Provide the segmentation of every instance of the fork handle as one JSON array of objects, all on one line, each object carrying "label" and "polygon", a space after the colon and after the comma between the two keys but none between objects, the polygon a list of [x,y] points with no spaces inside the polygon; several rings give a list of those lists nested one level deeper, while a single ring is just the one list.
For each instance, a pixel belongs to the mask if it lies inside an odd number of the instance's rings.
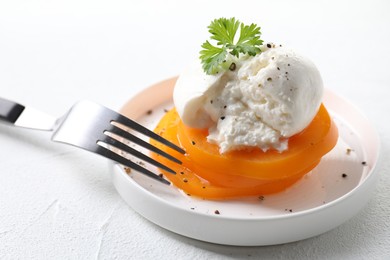
[{"label": "fork handle", "polygon": [[11,123],[15,123],[18,118],[21,114],[25,108],[25,107],[19,104],[9,100],[0,97],[0,120],[5,121]]}]

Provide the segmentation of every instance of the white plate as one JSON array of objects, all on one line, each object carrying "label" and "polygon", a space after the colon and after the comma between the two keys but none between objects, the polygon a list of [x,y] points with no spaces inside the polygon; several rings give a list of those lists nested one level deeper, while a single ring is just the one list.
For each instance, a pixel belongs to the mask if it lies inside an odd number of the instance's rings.
[{"label": "white plate", "polygon": [[[378,161],[380,144],[378,134],[368,121],[347,101],[326,90],[324,102],[338,126],[340,138],[335,148],[323,158],[321,162],[315,169],[286,191],[261,198],[256,197],[252,198],[218,201],[203,200],[188,196],[171,186],[160,184],[134,171],[128,175],[119,164],[111,164],[113,183],[124,200],[136,211],[150,221],[173,232],[199,240],[221,244],[247,246],[280,244],[304,239],[321,234],[336,227],[354,216],[367,202],[378,178],[376,167]],[[175,78],[157,84],[141,92],[126,103],[122,110],[123,113],[152,129],[163,114],[164,110],[172,107],[172,92]]]}]

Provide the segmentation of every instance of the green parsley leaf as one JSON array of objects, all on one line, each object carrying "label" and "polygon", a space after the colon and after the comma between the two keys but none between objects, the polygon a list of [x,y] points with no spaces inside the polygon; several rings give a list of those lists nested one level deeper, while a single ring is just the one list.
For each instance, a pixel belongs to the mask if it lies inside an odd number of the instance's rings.
[{"label": "green parsley leaf", "polygon": [[200,51],[200,57],[202,60],[203,64],[203,68],[207,74],[213,74],[217,73],[218,68],[222,62],[226,59],[227,51],[225,47],[222,48],[216,47],[210,44],[207,40],[202,46],[203,50]]},{"label": "green parsley leaf", "polygon": [[[260,29],[256,24],[245,25],[234,18],[220,18],[212,21],[208,28],[211,35],[211,39],[216,41],[216,46],[212,45],[208,40],[201,45],[200,57],[204,71],[208,74],[216,74],[219,70],[223,69],[222,64],[226,61],[229,54],[239,58],[239,54],[247,54],[251,56],[254,56],[261,51],[259,47],[263,42],[260,38],[261,34]],[[237,41],[235,42],[236,33],[240,27],[240,34]]]}]

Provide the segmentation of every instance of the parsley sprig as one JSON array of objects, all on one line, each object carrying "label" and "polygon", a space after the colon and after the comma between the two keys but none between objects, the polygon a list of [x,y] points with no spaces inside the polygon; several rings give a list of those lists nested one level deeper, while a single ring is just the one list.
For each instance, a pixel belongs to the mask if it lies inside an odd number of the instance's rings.
[{"label": "parsley sprig", "polygon": [[[204,71],[208,74],[216,74],[219,70],[224,69],[222,65],[225,63],[229,54],[238,58],[240,54],[247,54],[253,56],[261,52],[259,47],[263,42],[260,38],[261,33],[260,28],[255,24],[245,25],[234,18],[221,18],[213,20],[208,27],[209,31],[211,34],[211,40],[215,40],[217,46],[212,45],[208,40],[201,45],[202,49],[200,52],[200,57]],[[236,43],[235,40],[238,29],[240,34]]]}]

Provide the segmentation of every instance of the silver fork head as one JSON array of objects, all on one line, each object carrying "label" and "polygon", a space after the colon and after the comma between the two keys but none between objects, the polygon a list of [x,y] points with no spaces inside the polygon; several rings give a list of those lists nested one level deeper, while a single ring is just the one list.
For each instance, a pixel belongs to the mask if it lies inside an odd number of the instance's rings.
[{"label": "silver fork head", "polygon": [[184,154],[182,149],[162,138],[158,135],[128,118],[101,105],[88,101],[82,101],[77,103],[70,109],[66,115],[59,119],[52,136],[53,141],[60,142],[73,145],[103,156],[140,172],[150,177],[166,184],[170,184],[167,180],[127,158],[126,154],[129,154],[162,169],[175,174],[173,170],[158,162],[135,149],[127,144],[129,142],[135,143],[145,148],[161,155],[177,163],[181,163],[179,160],[144,141],[131,133],[122,129],[119,125],[130,128],[147,136],[155,139]]}]

